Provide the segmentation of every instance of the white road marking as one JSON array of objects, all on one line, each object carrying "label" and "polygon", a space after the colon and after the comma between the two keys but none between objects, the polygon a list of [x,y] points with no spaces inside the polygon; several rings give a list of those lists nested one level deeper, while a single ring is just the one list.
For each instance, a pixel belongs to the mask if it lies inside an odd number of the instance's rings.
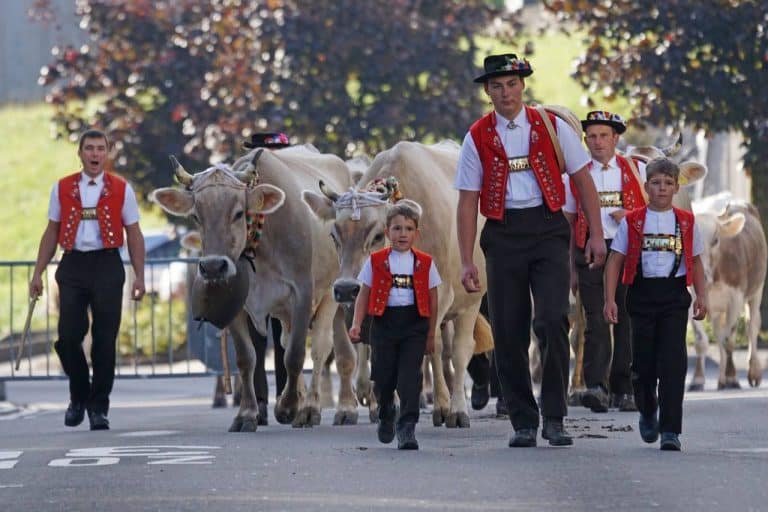
[{"label": "white road marking", "polygon": [[123,433],[118,435],[118,437],[147,437],[169,435],[181,433],[181,431],[175,430],[152,430],[150,431],[139,431]]}]

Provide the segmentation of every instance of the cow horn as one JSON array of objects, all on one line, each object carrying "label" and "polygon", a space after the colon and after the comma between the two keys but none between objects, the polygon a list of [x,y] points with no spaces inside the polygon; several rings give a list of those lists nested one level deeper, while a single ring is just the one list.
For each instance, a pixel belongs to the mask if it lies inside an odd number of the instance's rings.
[{"label": "cow horn", "polygon": [[323,180],[319,180],[319,187],[322,193],[329,199],[334,202],[338,201],[339,194],[329,189],[326,185]]},{"label": "cow horn", "polygon": [[173,167],[174,173],[176,178],[179,183],[185,186],[191,186],[194,179],[194,176],[188,173],[179,162],[174,155],[169,155]]},{"label": "cow horn", "polygon": [[247,184],[252,183],[254,179],[258,176],[257,165],[259,159],[264,151],[264,149],[260,147],[254,154],[251,160],[249,168],[247,170],[235,173],[236,177],[241,181]]},{"label": "cow horn", "polygon": [[666,148],[665,147],[662,151],[666,157],[671,157],[677,154],[681,150],[683,140],[682,136],[682,132],[679,132],[678,136],[673,144]]}]

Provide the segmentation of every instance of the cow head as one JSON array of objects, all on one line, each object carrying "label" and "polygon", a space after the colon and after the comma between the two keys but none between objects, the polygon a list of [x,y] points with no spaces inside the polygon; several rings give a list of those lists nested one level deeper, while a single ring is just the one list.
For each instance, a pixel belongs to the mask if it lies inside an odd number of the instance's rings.
[{"label": "cow head", "polygon": [[711,285],[717,277],[716,273],[721,257],[721,240],[736,236],[743,230],[746,220],[745,215],[740,212],[730,212],[726,209],[724,213],[718,207],[718,211],[701,211],[696,213],[695,221],[700,233],[704,249],[701,255],[701,259],[704,270],[707,285]]},{"label": "cow head", "polygon": [[333,222],[330,233],[339,254],[341,272],[333,287],[335,300],[340,303],[349,304],[354,301],[360,289],[360,284],[357,277],[366,258],[373,252],[384,247],[386,241],[385,237],[387,206],[393,193],[393,188],[382,191],[370,191],[353,189],[342,194],[328,189],[321,180],[320,185],[321,194],[308,190],[303,191],[302,198],[316,216],[320,219]]},{"label": "cow head", "polygon": [[258,149],[237,160],[231,167],[223,164],[218,164],[194,175],[187,173],[175,157],[171,157],[176,179],[186,188],[161,188],[152,192],[150,198],[170,214],[185,217],[191,217],[197,226],[201,242],[201,256],[198,269],[202,279],[213,281],[231,278],[237,273],[236,263],[249,244],[248,233],[253,218],[275,212],[284,202],[285,194],[279,188],[266,184],[258,184],[257,164],[264,149]]}]

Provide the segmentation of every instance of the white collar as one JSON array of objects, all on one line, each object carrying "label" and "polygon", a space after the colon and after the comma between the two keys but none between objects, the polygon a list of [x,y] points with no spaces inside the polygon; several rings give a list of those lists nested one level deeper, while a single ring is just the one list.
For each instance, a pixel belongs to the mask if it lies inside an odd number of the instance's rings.
[{"label": "white collar", "polygon": [[80,183],[84,184],[88,184],[92,180],[98,185],[102,184],[104,180],[104,171],[100,172],[98,175],[93,178],[89,177],[84,171],[81,171],[81,176]]},{"label": "white collar", "polygon": [[[523,106],[520,111],[515,117],[513,121],[519,128],[528,124],[526,110]],[[510,120],[505,117],[496,111],[495,110],[496,120],[496,125],[501,127],[506,128],[510,121]]]}]

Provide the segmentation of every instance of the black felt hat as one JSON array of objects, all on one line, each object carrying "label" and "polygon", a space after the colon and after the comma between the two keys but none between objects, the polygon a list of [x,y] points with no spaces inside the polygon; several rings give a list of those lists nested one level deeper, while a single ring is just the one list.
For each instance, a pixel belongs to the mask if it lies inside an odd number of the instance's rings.
[{"label": "black felt hat", "polygon": [[286,134],[281,132],[259,132],[251,135],[251,140],[243,143],[243,147],[250,149],[263,147],[266,148],[282,148],[290,146],[290,142]]},{"label": "black felt hat", "polygon": [[521,77],[527,77],[533,73],[531,66],[527,59],[520,59],[514,54],[508,54],[492,55],[484,58],[484,74],[474,79],[475,83],[484,83],[490,78],[505,75],[517,75]]},{"label": "black felt hat", "polygon": [[624,120],[620,115],[605,111],[592,111],[587,114],[587,118],[581,121],[582,128],[585,132],[588,126],[596,124],[601,124],[611,126],[619,135],[625,132],[627,128]]}]

